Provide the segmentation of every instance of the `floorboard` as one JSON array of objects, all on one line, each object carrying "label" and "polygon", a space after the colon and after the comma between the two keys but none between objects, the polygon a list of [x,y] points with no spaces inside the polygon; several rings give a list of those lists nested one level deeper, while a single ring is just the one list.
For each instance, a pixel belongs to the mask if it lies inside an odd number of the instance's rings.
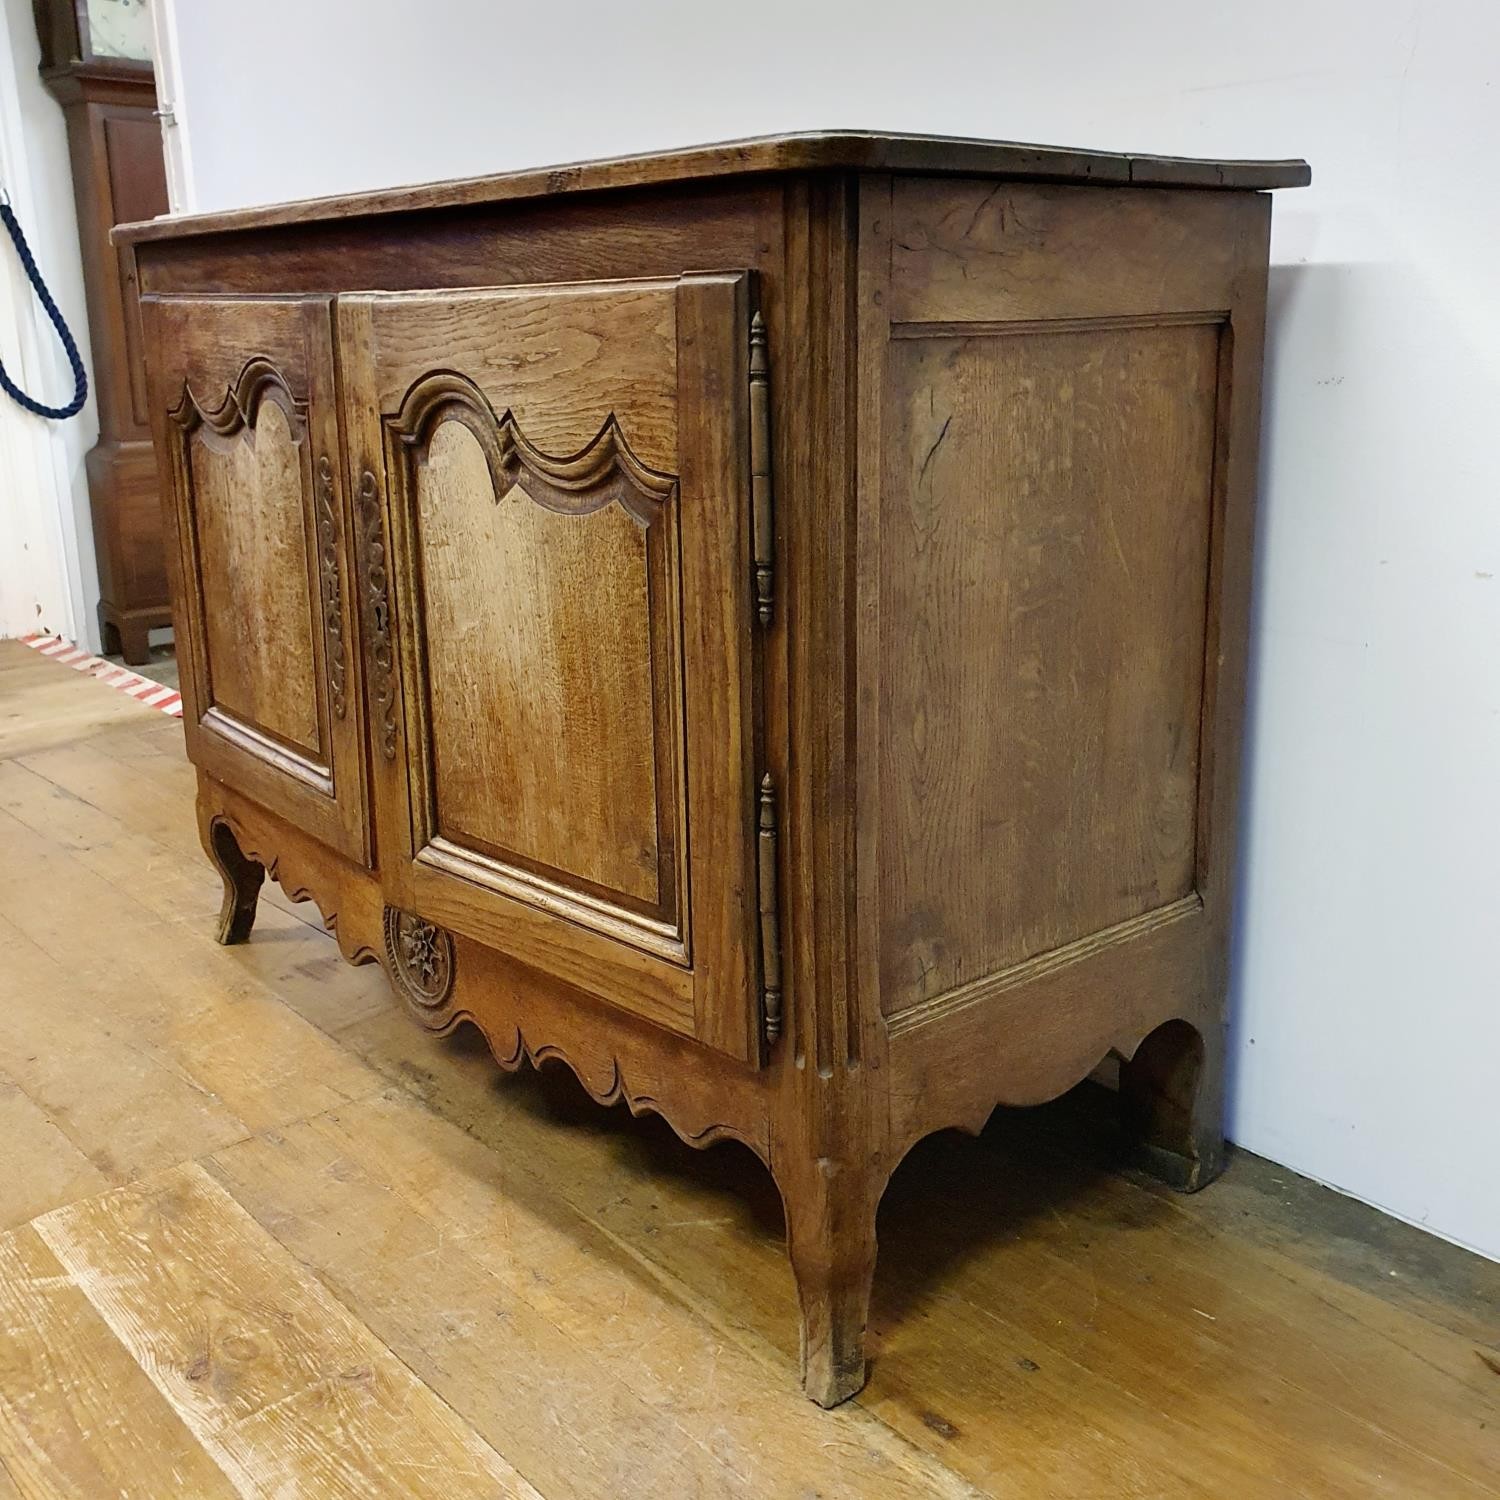
[{"label": "floorboard", "polygon": [[978,1140],[943,1134],[916,1148],[882,1204],[869,1385],[854,1402],[824,1414],[797,1393],[794,1299],[776,1190],[757,1161],[733,1145],[691,1152],[660,1122],[592,1104],[565,1069],[503,1075],[472,1033],[437,1040],[403,1019],[378,969],[344,966],[314,909],[269,886],[251,943],[224,950],[211,941],[220,883],[199,848],[179,724],[11,642],[0,649],[0,1370],[0,1497],[422,1496],[991,1497],[1082,1500],[1309,1497],[1463,1500],[1500,1497],[1500,1269],[1242,1152],[1210,1191],[1182,1199],[1122,1167],[1106,1093],[1092,1084],[1042,1111],[1000,1111]]},{"label": "floorboard", "polygon": [[124,1345],[118,1340],[83,1289],[73,1281],[34,1227],[0,1235],[0,1453],[18,1494],[60,1500],[112,1496],[141,1500],[188,1495],[214,1500],[239,1493]]},{"label": "floorboard", "polygon": [[35,1221],[35,1231],[194,1438],[242,1494],[395,1495],[482,1500],[535,1497],[533,1488],[196,1164],[187,1164],[55,1211]]}]

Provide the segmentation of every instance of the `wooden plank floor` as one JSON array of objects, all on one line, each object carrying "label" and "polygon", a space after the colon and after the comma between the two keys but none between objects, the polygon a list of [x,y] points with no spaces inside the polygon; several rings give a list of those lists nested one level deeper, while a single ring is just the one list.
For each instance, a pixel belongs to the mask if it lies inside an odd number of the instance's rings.
[{"label": "wooden plank floor", "polygon": [[925,1142],[896,1177],[882,1211],[870,1385],[854,1403],[824,1414],[797,1393],[794,1303],[775,1188],[750,1155],[730,1145],[695,1154],[658,1122],[595,1107],[565,1071],[503,1076],[473,1037],[434,1040],[401,1018],[378,969],[343,966],[314,913],[268,885],[251,943],[222,950],[210,940],[220,884],[198,848],[179,724],[8,642],[0,649],[0,1497],[430,1496],[877,1497],[1461,1497],[1500,1496],[1500,1270],[1242,1153],[1214,1189],[1186,1200],[1117,1169],[1104,1092],[1091,1087],[1044,1111],[1002,1112],[979,1140],[947,1135]]}]

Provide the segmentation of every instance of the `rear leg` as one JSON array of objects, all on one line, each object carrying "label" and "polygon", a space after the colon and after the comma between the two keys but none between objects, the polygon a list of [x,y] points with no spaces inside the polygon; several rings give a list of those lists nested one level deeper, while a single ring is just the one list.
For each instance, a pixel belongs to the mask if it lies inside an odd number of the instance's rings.
[{"label": "rear leg", "polygon": [[1173,1019],[1150,1033],[1120,1070],[1120,1098],[1124,1124],[1134,1141],[1137,1164],[1178,1190],[1192,1192],[1204,1187],[1221,1173],[1226,1164],[1223,1131],[1225,1050],[1223,1026],[1215,1023],[1206,1034],[1185,1020]]}]

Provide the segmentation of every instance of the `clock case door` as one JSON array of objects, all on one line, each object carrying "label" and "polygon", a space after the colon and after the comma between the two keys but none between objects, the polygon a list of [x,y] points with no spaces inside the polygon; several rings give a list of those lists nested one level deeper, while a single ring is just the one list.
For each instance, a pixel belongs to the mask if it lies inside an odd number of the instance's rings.
[{"label": "clock case door", "polygon": [[759,1059],[752,765],[754,734],[747,443],[749,275],[729,273],[678,278],[340,297],[338,319],[355,506],[364,558],[370,667],[371,759],[383,875],[390,903],[509,954],[646,1019],[744,1060]]},{"label": "clock case door", "polygon": [[152,420],[168,499],[165,506],[187,744],[193,762],[359,864],[370,863],[357,657],[345,557],[346,520],[332,341],[332,299],[325,297],[248,298],[161,296],[142,299],[150,362]]}]

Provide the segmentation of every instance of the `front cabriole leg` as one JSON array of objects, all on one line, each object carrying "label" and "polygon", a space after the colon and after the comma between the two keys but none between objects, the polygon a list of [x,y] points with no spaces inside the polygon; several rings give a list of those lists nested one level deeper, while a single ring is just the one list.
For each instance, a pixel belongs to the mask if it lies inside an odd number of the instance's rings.
[{"label": "front cabriole leg", "polygon": [[243,942],[248,938],[254,921],[259,894],[265,875],[265,868],[261,863],[246,856],[227,823],[217,819],[209,824],[204,840],[206,850],[221,874],[224,886],[224,895],[215,940],[225,945]]},{"label": "front cabriole leg", "polygon": [[777,1178],[785,1209],[788,1248],[801,1308],[801,1375],[805,1393],[822,1407],[831,1407],[860,1391],[866,1380],[865,1336],[876,1255],[876,1212],[886,1175],[867,1163],[841,1162],[822,1156],[784,1164]]}]

